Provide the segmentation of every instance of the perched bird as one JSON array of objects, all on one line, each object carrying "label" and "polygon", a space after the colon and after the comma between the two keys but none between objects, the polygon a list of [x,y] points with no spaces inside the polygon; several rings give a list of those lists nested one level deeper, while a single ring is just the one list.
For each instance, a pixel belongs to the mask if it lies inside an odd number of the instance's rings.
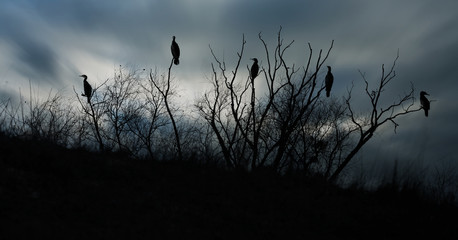
[{"label": "perched bird", "polygon": [[251,68],[251,77],[253,81],[257,76],[259,72],[259,69],[258,62],[257,58],[252,58],[251,60],[255,61],[254,62]]},{"label": "perched bird", "polygon": [[84,90],[84,94],[81,95],[87,97],[87,100],[89,104],[92,96],[92,89],[91,85],[87,82],[87,76],[85,75],[81,75],[79,76],[84,78],[83,82]]},{"label": "perched bird", "polygon": [[325,82],[326,96],[328,97],[330,96],[330,92],[333,84],[334,78],[332,73],[331,72],[331,67],[329,66],[327,66],[328,70],[327,74],[325,78]]},{"label": "perched bird", "polygon": [[175,36],[173,36],[173,38],[171,46],[171,50],[173,58],[174,64],[177,65],[179,64],[180,50],[179,46],[178,45],[175,40]]},{"label": "perched bird", "polygon": [[425,112],[425,116],[428,117],[428,112],[430,108],[430,101],[424,96],[427,95],[429,96],[429,94],[423,91],[421,91],[420,94],[420,101],[421,105]]}]

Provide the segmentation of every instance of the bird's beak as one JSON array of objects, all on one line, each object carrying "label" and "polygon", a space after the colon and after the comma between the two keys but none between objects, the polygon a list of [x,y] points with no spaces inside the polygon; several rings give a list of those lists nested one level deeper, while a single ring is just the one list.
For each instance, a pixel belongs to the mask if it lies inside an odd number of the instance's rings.
[{"label": "bird's beak", "polygon": [[84,77],[84,75],[79,75],[80,77]]}]

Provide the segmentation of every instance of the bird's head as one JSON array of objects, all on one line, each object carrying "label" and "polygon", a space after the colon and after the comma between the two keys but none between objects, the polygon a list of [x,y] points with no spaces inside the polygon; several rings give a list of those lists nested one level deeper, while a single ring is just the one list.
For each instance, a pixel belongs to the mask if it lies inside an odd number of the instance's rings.
[{"label": "bird's head", "polygon": [[256,58],[252,58],[250,59],[257,63],[258,61],[258,59]]},{"label": "bird's head", "polygon": [[84,78],[85,81],[87,79],[87,75],[83,75],[85,74],[79,76]]},{"label": "bird's head", "polygon": [[429,94],[424,91],[422,91],[421,90],[420,95],[424,95],[422,96],[427,95],[429,96]]},{"label": "bird's head", "polygon": [[173,40],[174,42],[176,37],[174,36],[173,36]]},{"label": "bird's head", "polygon": [[327,66],[328,70],[331,71],[331,66]]}]

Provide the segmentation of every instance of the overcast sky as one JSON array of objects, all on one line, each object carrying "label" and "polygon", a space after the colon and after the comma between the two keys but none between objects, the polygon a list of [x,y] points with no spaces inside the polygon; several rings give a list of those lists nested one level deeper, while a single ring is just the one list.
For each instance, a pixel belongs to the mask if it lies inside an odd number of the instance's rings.
[{"label": "overcast sky", "polygon": [[174,74],[183,90],[182,95],[192,99],[202,93],[202,87],[209,72],[211,57],[208,45],[229,61],[240,48],[242,33],[246,36],[247,44],[242,66],[251,65],[250,57],[257,57],[261,63],[266,61],[257,35],[261,30],[264,38],[273,45],[279,28],[283,26],[283,36],[286,41],[296,40],[288,56],[295,61],[306,60],[308,42],[316,51],[328,48],[331,41],[335,40],[334,48],[327,63],[332,66],[335,79],[333,95],[343,97],[352,81],[356,84],[362,84],[358,70],[365,72],[370,80],[375,82],[380,73],[381,64],[391,65],[399,48],[400,57],[396,70],[398,76],[390,89],[395,96],[409,90],[410,82],[414,83],[417,93],[424,89],[434,101],[431,105],[430,117],[426,119],[420,111],[399,121],[400,127],[395,135],[390,127],[382,130],[377,137],[377,144],[368,147],[363,153],[367,158],[374,153],[378,155],[378,161],[385,161],[386,157],[427,161],[458,162],[458,130],[457,126],[458,106],[453,95],[458,93],[458,52],[458,0],[373,0],[328,0],[316,1],[294,0],[155,0],[94,0],[0,0],[0,98],[17,97],[19,88],[28,89],[28,81],[43,90],[54,89],[71,95],[73,86],[80,87],[81,81],[78,74],[88,74],[90,83],[97,84],[112,76],[115,67],[121,65],[150,69],[155,67],[164,72],[171,60],[170,47],[172,35],[176,36],[181,49],[180,65],[174,69]]}]

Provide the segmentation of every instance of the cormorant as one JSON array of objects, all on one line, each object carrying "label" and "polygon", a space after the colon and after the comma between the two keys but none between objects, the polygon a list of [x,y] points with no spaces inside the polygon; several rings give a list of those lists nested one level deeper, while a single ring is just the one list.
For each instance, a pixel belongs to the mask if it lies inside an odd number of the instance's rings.
[{"label": "cormorant", "polygon": [[85,75],[81,75],[79,76],[84,78],[83,82],[84,88],[84,94],[82,94],[82,96],[86,96],[87,98],[88,103],[90,103],[90,102],[92,95],[92,89],[91,85],[87,82],[87,76]]},{"label": "cormorant", "polygon": [[334,78],[332,73],[331,72],[331,67],[329,66],[327,66],[328,70],[327,74],[325,78],[325,82],[326,96],[329,97],[330,95],[330,93],[332,86]]},{"label": "cormorant", "polygon": [[259,72],[259,69],[258,62],[257,58],[252,58],[251,60],[255,61],[254,62],[251,68],[251,77],[253,81],[257,76]]},{"label": "cormorant", "polygon": [[421,91],[420,94],[420,101],[421,105],[425,112],[425,116],[428,117],[428,112],[430,108],[430,102],[425,96],[425,95],[429,95],[429,94],[423,91]]},{"label": "cormorant", "polygon": [[173,58],[174,64],[177,65],[179,64],[180,50],[179,46],[178,45],[175,40],[175,36],[173,36],[173,38],[171,46],[171,50]]}]

